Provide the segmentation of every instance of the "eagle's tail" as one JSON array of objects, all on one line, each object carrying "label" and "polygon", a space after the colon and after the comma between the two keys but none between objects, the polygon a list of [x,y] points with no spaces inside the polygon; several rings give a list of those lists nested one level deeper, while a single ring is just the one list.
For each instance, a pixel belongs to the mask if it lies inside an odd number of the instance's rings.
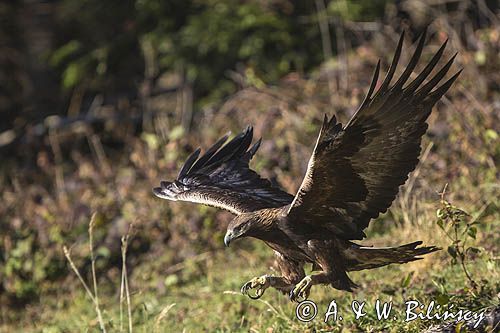
[{"label": "eagle's tail", "polygon": [[353,271],[381,267],[389,264],[396,263],[401,264],[422,259],[421,256],[441,249],[434,246],[417,247],[422,244],[422,241],[417,241],[415,242],[395,247],[389,247],[381,248],[360,246],[356,245],[349,250],[352,260],[351,265],[349,265],[348,270]]}]

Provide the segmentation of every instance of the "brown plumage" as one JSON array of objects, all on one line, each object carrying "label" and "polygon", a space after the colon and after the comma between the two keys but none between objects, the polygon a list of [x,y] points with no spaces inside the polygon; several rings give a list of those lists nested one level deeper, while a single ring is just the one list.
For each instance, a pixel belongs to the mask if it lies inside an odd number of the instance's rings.
[{"label": "brown plumage", "polygon": [[[262,240],[274,250],[281,276],[262,276],[251,280],[242,286],[242,292],[254,298],[261,297],[265,289],[271,286],[289,294],[292,300],[306,299],[313,284],[329,284],[337,289],[351,291],[357,285],[348,278],[347,272],[418,260],[420,256],[437,250],[436,246],[420,247],[420,241],[396,247],[382,248],[364,247],[353,242],[365,238],[364,230],[371,220],[388,209],[398,192],[399,186],[405,183],[409,174],[417,165],[420,152],[421,139],[427,128],[426,121],[434,105],[450,87],[461,72],[455,74],[441,85],[437,86],[452,65],[455,55],[430,79],[423,84],[442,56],[446,41],[419,75],[407,83],[421,55],[425,39],[424,32],[408,65],[399,78],[392,82],[402,49],[404,34],[400,38],[392,63],[380,87],[376,90],[380,68],[380,60],[375,70],[372,82],[365,99],[355,114],[345,126],[326,115],[301,185],[295,196],[288,194],[261,177],[249,168],[249,162],[259,147],[260,140],[250,148],[253,132],[251,126],[227,143],[227,134],[200,157],[199,149],[188,158],[175,182],[161,182],[161,186],[153,190],[156,195],[164,199],[197,202],[229,210],[237,216],[229,223],[224,241],[226,245],[240,237],[252,237]],[[317,273],[306,276],[302,266],[310,262]],[[255,295],[248,294],[250,289],[255,289]]]}]

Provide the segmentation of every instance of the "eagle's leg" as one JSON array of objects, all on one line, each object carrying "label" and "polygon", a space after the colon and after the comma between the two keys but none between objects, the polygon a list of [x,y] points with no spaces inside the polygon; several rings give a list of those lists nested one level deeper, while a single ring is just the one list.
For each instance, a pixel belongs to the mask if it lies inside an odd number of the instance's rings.
[{"label": "eagle's leg", "polygon": [[[241,293],[248,296],[253,299],[257,299],[261,297],[264,293],[267,288],[273,287],[279,290],[286,290],[290,289],[294,286],[290,284],[282,277],[266,275],[261,275],[263,276],[253,278],[241,287]],[[255,294],[253,295],[248,292],[252,289],[255,289]]]},{"label": "eagle's leg", "polygon": [[325,272],[320,272],[320,273],[308,275],[303,278],[300,282],[296,284],[294,288],[291,290],[289,295],[291,300],[294,301],[300,302],[307,299],[309,295],[311,287],[316,284],[323,284],[327,283],[330,279],[330,275]]},{"label": "eagle's leg", "polygon": [[339,271],[335,272],[327,271],[323,271],[319,273],[306,276],[291,290],[289,295],[291,300],[294,301],[300,302],[308,298],[310,290],[313,285],[320,284],[331,284],[331,286],[339,290],[353,291],[353,289],[358,287],[347,275],[345,271]]}]

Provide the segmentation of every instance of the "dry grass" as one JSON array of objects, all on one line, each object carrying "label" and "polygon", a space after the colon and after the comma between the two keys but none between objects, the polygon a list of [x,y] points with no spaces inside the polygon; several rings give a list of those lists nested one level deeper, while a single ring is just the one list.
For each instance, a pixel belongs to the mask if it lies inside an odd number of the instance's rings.
[{"label": "dry grass", "polygon": [[[93,292],[90,288],[81,274],[71,256],[70,251],[65,245],[63,249],[64,254],[69,263],[71,268],[78,278],[86,293],[90,298],[94,305],[97,318],[101,332],[106,333],[107,331],[105,322],[102,314],[103,312],[100,305],[98,289],[98,278],[96,274],[96,258],[94,252],[94,244],[93,240],[95,223],[96,219],[96,214],[94,213],[90,221],[88,230],[89,240],[89,247],[92,275]],[[127,259],[127,251],[130,234],[130,229],[121,239],[121,253],[122,265],[120,289],[119,310],[119,332],[124,332],[123,315],[123,305],[126,300],[128,325],[128,332],[132,333],[133,331],[132,313],[126,261]]]}]

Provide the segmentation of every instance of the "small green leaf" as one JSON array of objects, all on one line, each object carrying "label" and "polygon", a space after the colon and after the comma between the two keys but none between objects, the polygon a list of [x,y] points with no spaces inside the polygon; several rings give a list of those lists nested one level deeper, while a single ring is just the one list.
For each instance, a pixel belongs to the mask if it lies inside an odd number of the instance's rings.
[{"label": "small green leaf", "polygon": [[81,49],[81,43],[75,40],[72,40],[59,48],[55,51],[53,53],[50,59],[50,64],[53,66],[57,66]]},{"label": "small green leaf", "polygon": [[404,277],[401,283],[401,287],[403,288],[407,288],[410,284],[411,280],[413,276],[413,272],[409,272],[411,273],[407,274],[405,278]]},{"label": "small green leaf", "polygon": [[111,252],[108,247],[103,246],[99,246],[96,252],[96,253],[100,256],[107,258],[109,258],[111,256]]},{"label": "small green leaf", "polygon": [[498,134],[495,130],[491,129],[487,129],[484,133],[486,138],[491,141],[495,141],[497,140],[499,136]]},{"label": "small green leaf", "polygon": [[[464,325],[464,321],[461,321],[457,323],[455,328],[455,332],[457,333],[466,332],[468,331]],[[462,329],[464,329],[465,327],[465,330]]]},{"label": "small green leaf", "polygon": [[169,135],[169,139],[173,141],[178,139],[182,137],[184,135],[184,131],[183,127],[179,125],[179,126],[174,127],[170,132]]},{"label": "small green leaf", "polygon": [[443,306],[449,303],[450,297],[446,294],[438,294],[436,298],[437,303]]},{"label": "small green leaf", "polygon": [[63,79],[63,86],[67,89],[74,87],[75,85],[79,83],[79,82],[83,76],[84,71],[83,67],[80,63],[76,62],[73,62],[68,65],[64,71],[62,75]]},{"label": "small green leaf", "polygon": [[178,275],[172,274],[166,277],[164,281],[164,285],[167,287],[170,287],[176,285],[179,281]]},{"label": "small green leaf", "polygon": [[447,251],[452,258],[455,259],[457,258],[457,254],[456,247],[454,245],[450,245],[449,247],[448,245]]},{"label": "small green leaf", "polygon": [[479,65],[483,65],[485,64],[487,60],[487,56],[485,52],[481,50],[477,51],[476,52],[474,55],[474,58],[475,62]]},{"label": "small green leaf", "polygon": [[157,150],[160,144],[159,139],[156,134],[152,133],[143,132],[141,136],[141,139],[147,143],[148,147],[152,150]]},{"label": "small green leaf", "polygon": [[476,239],[477,229],[476,227],[470,227],[467,232],[470,237]]},{"label": "small green leaf", "polygon": [[473,247],[470,247],[466,250],[471,252],[473,252],[471,253],[477,254],[481,252],[481,249]]},{"label": "small green leaf", "polygon": [[438,219],[437,222],[437,224],[440,228],[444,230],[444,221],[442,219]]}]

